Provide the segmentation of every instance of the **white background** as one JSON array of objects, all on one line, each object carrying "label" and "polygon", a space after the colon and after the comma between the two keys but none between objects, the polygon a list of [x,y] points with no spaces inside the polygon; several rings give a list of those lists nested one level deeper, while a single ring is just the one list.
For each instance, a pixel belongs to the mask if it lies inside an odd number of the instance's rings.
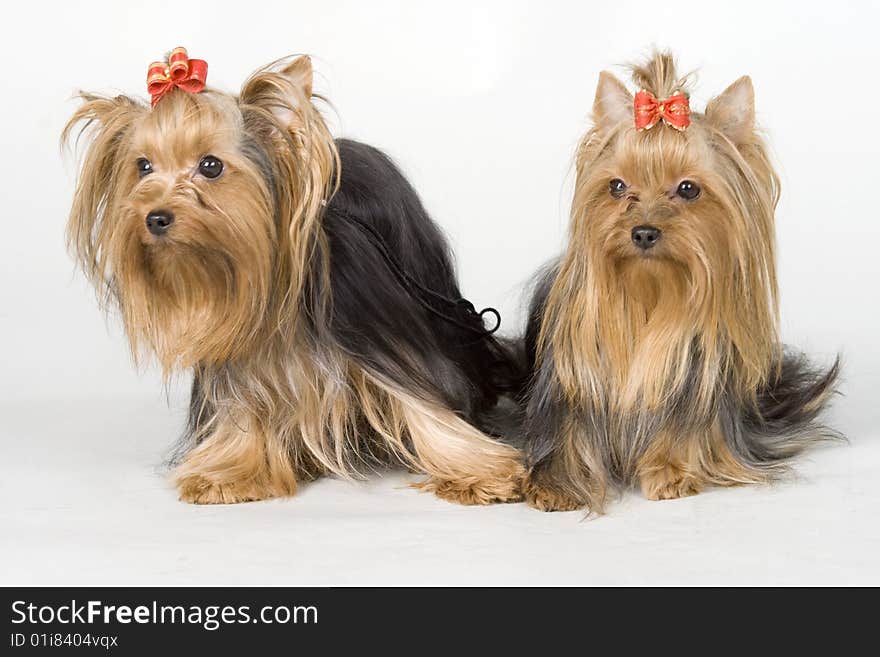
[{"label": "white background", "polygon": [[[570,583],[621,582],[880,583],[880,497],[873,486],[880,471],[878,313],[880,221],[874,196],[880,179],[878,5],[872,2],[710,3],[602,2],[152,2],[15,3],[7,7],[0,33],[0,127],[0,583]],[[802,462],[797,480],[772,488],[714,491],[686,500],[653,504],[629,494],[602,519],[583,523],[578,514],[541,514],[519,506],[461,509],[401,488],[403,475],[359,485],[324,480],[290,500],[221,508],[189,507],[177,502],[160,469],[162,457],[183,423],[185,376],[165,392],[156,370],[134,371],[118,322],[100,315],[92,293],[65,254],[63,232],[75,178],[74,159],[62,160],[57,141],[78,89],[145,95],[146,65],[177,44],[209,62],[211,86],[236,91],[252,69],[295,51],[314,55],[318,91],[332,100],[334,132],[382,147],[402,166],[455,246],[464,291],[476,304],[500,307],[508,335],[521,329],[523,284],[564,245],[575,144],[586,129],[598,71],[641,58],[654,44],[677,52],[682,70],[700,69],[692,104],[697,109],[743,73],[755,82],[758,121],[766,131],[783,183],[777,223],[783,338],[826,362],[842,351],[845,381],[831,420],[850,437],[850,445],[821,449]]]}]

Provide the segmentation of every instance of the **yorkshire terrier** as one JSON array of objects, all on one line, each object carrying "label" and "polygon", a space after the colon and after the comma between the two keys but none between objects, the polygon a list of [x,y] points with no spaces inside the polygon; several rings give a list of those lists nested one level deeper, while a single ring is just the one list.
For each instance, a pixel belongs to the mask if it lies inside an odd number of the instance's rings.
[{"label": "yorkshire terrier", "polygon": [[519,451],[488,435],[489,412],[515,368],[506,346],[490,335],[481,317],[460,294],[448,245],[408,182],[387,156],[360,142],[332,138],[315,102],[311,59],[305,56],[279,61],[251,75],[236,96],[205,87],[207,64],[178,49],[148,70],[151,105],[130,97],[81,94],[82,104],[64,130],[63,142],[72,141],[77,125],[88,139],[69,220],[68,236],[72,251],[106,303],[119,309],[134,356],[153,354],[166,373],[190,369],[194,375],[188,426],[172,472],[182,500],[195,503],[234,503],[295,494],[298,484],[326,473],[351,478],[380,465],[401,465],[428,476],[418,487],[460,504],[482,504],[520,500],[523,471]]},{"label": "yorkshire terrier", "polygon": [[687,77],[679,78],[671,55],[657,52],[646,64],[632,68],[636,96],[607,71],[600,75],[593,110],[594,125],[579,144],[568,250],[540,277],[530,311],[525,345],[533,374],[527,394],[525,427],[528,474],[524,484],[526,502],[544,511],[583,509],[602,514],[610,490],[637,483],[646,497],[656,500],[694,495],[705,487],[768,481],[785,469],[788,459],[812,442],[835,434],[815,421],[834,389],[839,363],[824,371],[811,367],[802,356],[784,350],[778,336],[773,220],[780,186],[755,125],[753,86],[749,77],[740,78],[707,105],[705,113],[690,112]]}]

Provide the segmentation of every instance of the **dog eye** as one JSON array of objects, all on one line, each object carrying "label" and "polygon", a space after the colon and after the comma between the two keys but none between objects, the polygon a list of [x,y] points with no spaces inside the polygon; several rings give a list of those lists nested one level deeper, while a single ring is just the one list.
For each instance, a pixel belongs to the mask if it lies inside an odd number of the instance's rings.
[{"label": "dog eye", "polygon": [[611,195],[615,198],[620,198],[625,192],[628,186],[620,179],[612,179],[609,184],[609,190]]},{"label": "dog eye", "polygon": [[153,172],[153,168],[151,162],[145,158],[139,158],[136,163],[137,168],[139,176],[143,177]]},{"label": "dog eye", "polygon": [[223,164],[221,160],[212,155],[206,155],[199,161],[199,172],[207,178],[212,179],[218,177],[223,170]]},{"label": "dog eye", "polygon": [[680,183],[675,193],[680,197],[686,200],[691,201],[697,198],[701,192],[701,188],[694,181],[686,180]]}]

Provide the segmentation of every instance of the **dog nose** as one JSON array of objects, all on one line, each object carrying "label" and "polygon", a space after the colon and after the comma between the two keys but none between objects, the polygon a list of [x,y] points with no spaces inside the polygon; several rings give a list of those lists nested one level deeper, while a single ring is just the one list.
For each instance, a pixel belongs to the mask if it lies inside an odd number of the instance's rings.
[{"label": "dog nose", "polygon": [[174,221],[174,216],[171,212],[164,210],[157,210],[148,214],[146,218],[146,224],[150,233],[157,236],[163,235]]},{"label": "dog nose", "polygon": [[647,250],[655,246],[661,236],[661,231],[655,227],[649,226],[638,226],[631,231],[631,238],[635,246],[643,250]]}]

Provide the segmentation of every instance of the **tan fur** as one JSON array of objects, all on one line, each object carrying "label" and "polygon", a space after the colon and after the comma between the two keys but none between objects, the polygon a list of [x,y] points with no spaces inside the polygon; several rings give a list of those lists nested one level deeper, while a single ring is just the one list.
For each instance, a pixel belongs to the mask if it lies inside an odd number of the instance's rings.
[{"label": "tan fur", "polygon": [[523,492],[526,503],[537,510],[547,512],[559,512],[572,511],[585,507],[585,502],[555,487],[542,484],[536,481],[534,476],[531,472],[523,482]]},{"label": "tan fur", "polygon": [[[113,285],[135,359],[142,355],[143,347],[156,355],[166,373],[200,364],[219,363],[246,354],[257,339],[264,339],[252,317],[271,316],[275,327],[295,316],[305,272],[313,256],[324,247],[319,228],[321,203],[336,187],[332,174],[339,156],[318,111],[279,73],[261,70],[245,84],[240,100],[211,90],[196,95],[174,90],[152,110],[124,96],[110,99],[83,94],[84,103],[69,122],[61,139],[67,141],[78,124],[90,132],[91,142],[81,172],[68,227],[69,242],[83,268],[103,293]],[[277,143],[276,189],[267,189],[260,172],[239,152],[243,129],[237,103],[246,121],[258,116]],[[155,238],[147,231],[142,217],[155,208],[170,210],[177,216],[173,242],[164,236],[161,248],[154,248]],[[199,158],[209,152],[225,161],[222,186],[191,176]],[[157,170],[139,182],[133,163],[146,155]],[[273,196],[279,200],[286,225],[280,232],[269,218]],[[272,112],[286,103],[294,122],[281,126]],[[276,96],[264,88],[275,82]],[[302,101],[291,107],[289,98],[298,98]],[[244,264],[233,271],[228,262]]]},{"label": "tan fur", "polygon": [[[519,499],[522,472],[518,452],[481,433],[438,402],[418,398],[383,381],[329,344],[318,344],[303,328],[301,308],[305,285],[320,282],[328,290],[329,251],[321,220],[326,203],[338,186],[339,154],[313,99],[311,61],[307,56],[275,63],[253,74],[237,97],[209,89],[196,95],[173,89],[152,109],[138,100],[81,95],[83,103],[65,128],[62,139],[68,142],[79,125],[89,141],[68,224],[69,246],[107,304],[119,306],[134,356],[154,354],[166,373],[192,367],[199,382],[201,420],[193,445],[173,474],[183,500],[199,503],[232,503],[294,494],[298,483],[324,473],[353,478],[376,466],[403,465],[430,477],[420,487],[457,502],[476,504]],[[175,214],[174,228],[159,239],[146,230],[144,216],[160,207]],[[224,161],[222,176],[213,181],[196,174],[199,160],[208,153]],[[311,311],[325,317],[334,300],[326,293]],[[155,170],[141,179],[134,164],[147,157]],[[245,156],[258,143],[263,146],[257,155]]]},{"label": "tan fur", "polygon": [[[262,419],[230,434],[228,423],[210,424],[198,448],[189,454],[173,476],[182,489],[193,474],[200,474],[205,462],[201,446],[212,456],[207,465],[209,472],[202,480],[214,478],[215,458],[229,462],[231,475],[239,474],[249,483],[255,479],[251,470],[236,467],[242,457],[236,450],[262,456],[258,461],[274,472],[268,465],[280,454],[298,470],[298,478],[312,478],[314,472],[327,472],[346,478],[359,477],[365,468],[397,463],[430,477],[417,487],[458,503],[479,504],[520,499],[520,483],[523,472],[517,451],[488,437],[441,406],[420,400],[383,382],[337,353],[331,360],[326,353],[321,358],[324,367],[336,372],[329,378],[314,370],[313,360],[304,359],[273,368],[272,364],[282,360],[269,357],[258,370],[261,377],[252,379],[246,387],[249,396],[229,400],[221,385],[216,386],[204,404],[223,409],[217,415],[245,412],[247,416]],[[286,488],[274,486],[275,477],[255,478],[267,483],[262,498],[294,493],[297,474],[292,468],[289,476],[283,471],[281,479],[292,484]]]},{"label": "tan fur", "polygon": [[276,444],[278,436],[264,430],[257,419],[252,417],[228,418],[190,453],[183,464],[175,470],[174,476],[182,500],[195,503],[208,504],[220,503],[225,504],[261,500],[266,498],[293,495],[297,489],[297,476],[283,446]]},{"label": "tan fur", "polygon": [[[580,142],[568,248],[548,296],[538,341],[538,358],[551,357],[561,390],[572,407],[593,408],[614,423],[616,418],[637,420],[641,413],[658,413],[688,381],[694,348],[705,354],[695,395],[697,413],[711,415],[718,390],[730,382],[743,404],[748,405],[779,364],[781,350],[778,338],[773,216],[780,187],[754,123],[753,96],[748,78],[741,79],[709,104],[705,115],[692,108],[691,126],[681,133],[662,124],[640,133],[633,126],[631,94],[610,73],[602,73],[596,95],[593,127]],[[649,497],[664,498],[696,492],[706,483],[753,480],[713,438],[657,437],[642,459],[641,443],[621,434],[612,425],[610,451],[623,478],[638,474]],[[671,56],[662,53],[632,70],[636,84],[661,98],[687,88],[687,79],[677,76]],[[648,253],[639,253],[631,243],[631,229],[646,224],[662,229],[662,241]],[[674,195],[679,182],[690,178],[702,187],[702,197],[690,203]],[[585,481],[595,480],[589,454],[570,459],[573,472],[580,470]],[[586,483],[574,488],[595,510],[603,505]],[[609,180],[621,178],[629,188],[620,200],[609,194]],[[679,455],[681,441],[687,448]]]},{"label": "tan fur", "polygon": [[655,438],[637,466],[637,475],[644,495],[653,500],[678,498],[696,494],[708,485],[729,486],[766,481],[766,477],[745,467],[737,461],[725,443],[720,428],[716,425],[704,435],[676,436],[667,431]]},{"label": "tan fur", "polygon": [[566,511],[585,507],[592,513],[602,513],[608,498],[609,484],[604,466],[596,452],[591,437],[583,433],[583,427],[569,420],[562,431],[560,452],[541,470],[533,469],[528,473],[523,487],[526,504],[543,511]]},{"label": "tan fur", "polygon": [[519,460],[517,450],[489,438],[446,409],[426,403],[399,391],[393,398],[395,404],[400,406],[414,459],[429,476],[427,481],[416,486],[422,490],[434,492],[442,498],[463,504],[483,504],[518,501],[522,499],[521,485],[524,469]]},{"label": "tan fur", "polygon": [[[742,377],[742,390],[755,390],[768,376],[767,364],[777,358],[776,317],[776,281],[774,272],[772,218],[777,192],[766,194],[762,184],[776,180],[768,166],[749,190],[735,190],[714,169],[745,164],[734,148],[698,116],[686,133],[662,129],[642,133],[621,129],[614,159],[593,160],[606,149],[589,143],[596,135],[588,135],[580,151],[570,242],[586,246],[588,253],[569,248],[548,300],[541,345],[553,342],[556,368],[566,393],[574,399],[601,394],[604,378],[598,375],[608,370],[617,386],[628,380],[639,387],[626,393],[621,402],[642,393],[650,406],[662,401],[664,392],[686,375],[684,365],[692,340],[698,337],[706,353],[718,353],[720,367]],[[629,229],[648,222],[664,231],[664,254],[645,262],[633,262]],[[698,171],[706,187],[715,184],[702,203],[698,214],[666,198],[667,190]],[[650,200],[639,214],[630,213],[607,194],[607,179],[621,176]],[[735,303],[740,296],[721,294],[721,280],[739,286],[749,305]],[[711,137],[727,150],[720,162],[704,142]],[[767,160],[755,159],[748,169],[761,171]],[[669,297],[659,304],[657,294]],[[708,399],[711,389],[700,391]]]}]

